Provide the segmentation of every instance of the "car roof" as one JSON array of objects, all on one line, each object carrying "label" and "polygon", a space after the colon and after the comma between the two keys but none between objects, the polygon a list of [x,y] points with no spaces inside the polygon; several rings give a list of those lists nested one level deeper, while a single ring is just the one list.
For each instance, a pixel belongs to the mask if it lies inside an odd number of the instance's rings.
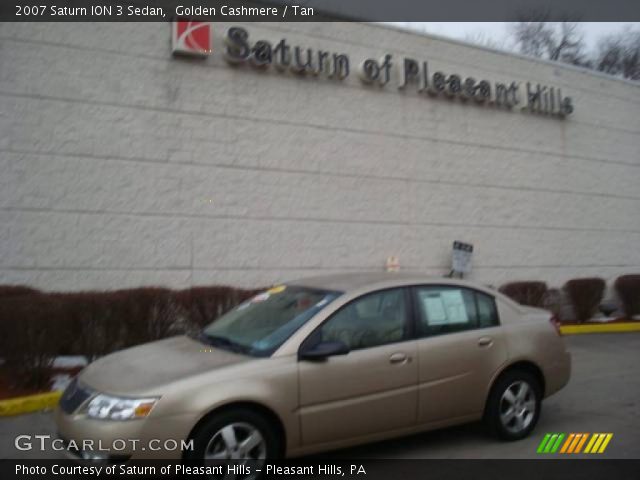
[{"label": "car roof", "polygon": [[486,290],[490,288],[462,280],[444,277],[432,277],[416,273],[392,272],[359,272],[357,273],[346,273],[316,276],[312,277],[304,278],[289,282],[286,284],[326,290],[341,291],[347,293],[356,290],[382,288],[387,288],[397,286],[416,284],[436,284],[459,285]]}]

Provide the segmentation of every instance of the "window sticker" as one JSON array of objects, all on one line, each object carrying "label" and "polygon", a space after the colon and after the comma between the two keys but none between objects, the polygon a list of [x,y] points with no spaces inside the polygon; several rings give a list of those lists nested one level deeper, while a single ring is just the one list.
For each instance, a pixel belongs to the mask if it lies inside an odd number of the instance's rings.
[{"label": "window sticker", "polygon": [[251,300],[252,303],[258,303],[267,300],[270,296],[271,295],[267,292],[263,292],[253,297]]},{"label": "window sticker", "polygon": [[461,290],[446,290],[441,293],[442,300],[447,312],[448,323],[468,323],[469,321],[463,297],[463,294]]},{"label": "window sticker", "polygon": [[447,315],[439,293],[421,293],[421,297],[428,324],[431,325],[442,325],[447,323]]},{"label": "window sticker", "polygon": [[271,288],[266,291],[266,293],[271,294],[277,294],[283,292],[286,288],[286,286],[284,285],[280,285]]},{"label": "window sticker", "polygon": [[451,324],[469,323],[469,321],[464,302],[462,291],[458,290],[445,290],[440,292],[421,292],[421,298],[428,325],[433,326]]}]

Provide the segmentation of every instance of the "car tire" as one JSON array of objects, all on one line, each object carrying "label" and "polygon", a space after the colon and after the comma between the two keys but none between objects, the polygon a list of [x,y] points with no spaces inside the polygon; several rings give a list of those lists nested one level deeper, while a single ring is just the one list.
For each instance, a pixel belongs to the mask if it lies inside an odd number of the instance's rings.
[{"label": "car tire", "polygon": [[200,425],[196,429],[190,437],[193,441],[193,449],[188,451],[185,455],[186,460],[196,463],[203,463],[207,460],[219,461],[232,460],[242,461],[249,460],[255,466],[269,459],[281,458],[282,442],[276,428],[271,420],[259,412],[246,408],[232,408],[213,414]]},{"label": "car tire", "polygon": [[542,391],[540,383],[536,377],[528,372],[520,370],[510,370],[501,375],[494,384],[489,395],[485,411],[484,422],[490,433],[504,440],[513,441],[527,437],[535,427],[540,415]]}]

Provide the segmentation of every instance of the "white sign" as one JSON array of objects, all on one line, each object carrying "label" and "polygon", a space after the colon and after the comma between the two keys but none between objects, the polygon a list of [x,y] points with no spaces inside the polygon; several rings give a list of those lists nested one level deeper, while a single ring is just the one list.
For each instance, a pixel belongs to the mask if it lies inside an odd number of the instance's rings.
[{"label": "white sign", "polygon": [[440,292],[424,292],[421,296],[427,318],[427,322],[429,326],[466,323],[469,321],[461,290],[444,290]]},{"label": "white sign", "polygon": [[471,261],[473,249],[473,245],[457,241],[454,241],[453,245],[452,260],[452,271],[458,273],[471,273]]}]

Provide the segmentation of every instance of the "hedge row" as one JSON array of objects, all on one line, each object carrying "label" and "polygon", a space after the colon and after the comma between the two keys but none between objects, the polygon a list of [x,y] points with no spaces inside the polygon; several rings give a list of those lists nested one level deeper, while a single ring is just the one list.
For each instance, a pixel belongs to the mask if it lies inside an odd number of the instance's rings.
[{"label": "hedge row", "polygon": [[[549,289],[544,282],[512,282],[502,285],[499,290],[519,303],[526,305],[550,309],[562,320],[563,316],[561,310],[562,295],[566,297],[572,307],[576,320],[583,322],[588,320],[594,316],[603,298],[606,287],[606,281],[600,278],[581,278],[569,280],[563,287],[561,291],[554,289]],[[625,275],[617,278],[614,284],[614,289],[619,299],[625,314],[629,318],[640,314],[640,275]]]},{"label": "hedge row", "polygon": [[0,287],[0,352],[14,385],[40,387],[46,386],[52,361],[58,355],[82,355],[91,360],[116,350],[182,333],[188,333],[200,328],[245,299],[253,295],[257,291],[215,286],[211,287],[199,287],[176,291],[162,288],[140,288],[107,292],[46,293],[23,287]]},{"label": "hedge row", "polygon": [[[5,371],[10,373],[12,384],[23,387],[42,387],[47,385],[52,361],[58,355],[82,355],[91,360],[116,350],[177,334],[192,332],[211,322],[220,315],[245,299],[255,294],[257,290],[243,290],[220,286],[198,287],[176,291],[163,288],[140,288],[107,292],[47,293],[21,286],[0,286],[0,356],[4,361]],[[500,290],[520,303],[550,309],[562,320],[562,295],[570,301],[577,320],[585,321],[592,317],[604,296],[605,281],[596,277],[571,280],[565,284],[562,291],[550,289],[542,282],[514,282],[503,285]],[[614,287],[628,317],[640,314],[640,275],[624,275],[615,280]]]},{"label": "hedge row", "polygon": [[547,292],[548,288],[546,283],[533,281],[526,282],[512,282],[502,285],[499,290],[506,295],[515,301],[523,305],[543,307],[544,299]]},{"label": "hedge row", "polygon": [[629,317],[636,315],[640,315],[640,275],[625,275],[617,278],[614,284],[615,289],[622,302],[625,313]]}]

